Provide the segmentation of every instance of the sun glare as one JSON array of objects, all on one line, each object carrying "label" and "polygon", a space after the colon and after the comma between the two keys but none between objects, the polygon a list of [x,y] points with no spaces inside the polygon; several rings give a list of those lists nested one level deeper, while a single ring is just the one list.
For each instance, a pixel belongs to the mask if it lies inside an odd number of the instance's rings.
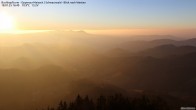
[{"label": "sun glare", "polygon": [[0,12],[0,32],[9,32],[14,30],[15,29],[14,20],[12,16],[4,12]]}]

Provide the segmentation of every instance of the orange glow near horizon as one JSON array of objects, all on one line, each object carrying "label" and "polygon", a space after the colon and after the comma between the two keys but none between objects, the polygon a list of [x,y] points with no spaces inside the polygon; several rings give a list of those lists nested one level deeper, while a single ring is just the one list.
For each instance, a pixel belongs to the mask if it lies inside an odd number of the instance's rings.
[{"label": "orange glow near horizon", "polygon": [[107,35],[114,35],[118,36],[123,35],[125,36],[130,35],[171,35],[184,36],[188,35],[189,36],[195,36],[196,34],[196,29],[110,29],[108,30],[84,30],[88,33],[94,34]]},{"label": "orange glow near horizon", "polygon": [[39,33],[56,32],[66,32],[64,33],[71,31],[84,31],[89,34],[99,35],[114,36],[124,36],[141,35],[172,35],[182,37],[180,36],[185,36],[189,37],[196,36],[196,29],[115,29],[99,30],[89,30],[91,29],[85,30],[76,29],[70,30],[71,29],[59,30],[46,30],[42,29],[44,30],[16,30],[0,31],[0,34],[30,34]]},{"label": "orange glow near horizon", "polygon": [[[0,34],[25,34],[42,33],[52,31],[60,32],[67,31],[72,31],[76,30],[80,31],[84,31],[89,34],[103,35],[120,36],[142,35],[165,35],[184,36],[196,36],[196,29],[176,28],[122,28],[116,29],[111,27],[110,29],[105,29],[104,27],[96,29],[95,28],[95,27],[90,28],[90,27],[88,28],[84,26],[79,26],[79,25],[72,29],[68,29],[68,27],[72,27],[71,25],[67,27],[66,27],[61,24],[57,25],[57,24],[51,22],[51,23],[44,22],[45,25],[37,25],[37,23],[35,22],[28,23],[27,21],[21,22],[15,20],[16,15],[15,17],[6,12],[0,12]],[[17,23],[17,27],[16,25]]]}]

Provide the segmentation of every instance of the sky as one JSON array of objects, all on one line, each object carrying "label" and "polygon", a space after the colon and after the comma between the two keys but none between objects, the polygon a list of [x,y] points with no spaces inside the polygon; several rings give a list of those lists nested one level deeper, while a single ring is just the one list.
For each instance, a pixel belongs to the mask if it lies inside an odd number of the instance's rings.
[{"label": "sky", "polygon": [[[29,8],[24,7],[16,8],[7,8],[0,6],[0,12],[5,11],[14,17],[15,22],[17,29],[26,30],[62,30],[66,29],[79,30],[111,30],[127,30],[138,30],[136,31],[148,29],[151,34],[161,30],[161,32],[168,32],[172,30],[176,32],[176,31],[187,32],[189,33],[195,31],[196,27],[196,0],[82,0],[87,3],[84,5],[40,5],[39,7]],[[22,0],[25,1],[33,1],[31,0]],[[55,0],[48,0],[51,1],[57,1]],[[21,1],[17,0],[15,1]],[[36,1],[42,1],[38,0]],[[71,0],[69,1],[75,1]]]}]

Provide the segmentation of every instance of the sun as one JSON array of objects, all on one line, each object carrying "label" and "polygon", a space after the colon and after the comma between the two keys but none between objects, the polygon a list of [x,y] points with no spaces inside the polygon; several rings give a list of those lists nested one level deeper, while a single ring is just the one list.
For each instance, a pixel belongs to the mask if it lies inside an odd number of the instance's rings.
[{"label": "sun", "polygon": [[14,20],[12,16],[4,12],[0,12],[0,32],[6,32],[13,31],[15,28]]}]

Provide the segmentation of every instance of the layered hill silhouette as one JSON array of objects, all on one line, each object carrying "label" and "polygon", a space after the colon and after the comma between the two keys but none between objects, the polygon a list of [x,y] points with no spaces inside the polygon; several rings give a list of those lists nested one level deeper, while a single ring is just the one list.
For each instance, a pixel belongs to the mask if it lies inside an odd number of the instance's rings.
[{"label": "layered hill silhouette", "polygon": [[[108,38],[92,36],[84,32],[71,32],[68,34],[63,33],[57,34],[40,34],[41,37],[37,36],[25,36],[17,37],[12,39],[3,37],[1,38],[0,57],[0,109],[5,110],[34,110],[44,108],[50,105],[55,107],[58,102],[63,99],[70,101],[77,95],[80,94],[83,96],[87,95],[92,98],[98,97],[101,95],[109,96],[119,92],[127,97],[136,97],[144,95],[150,96],[159,96],[171,106],[177,108],[184,106],[195,106],[196,92],[196,46],[196,40],[194,39],[183,40],[159,39],[147,41],[137,40],[138,41],[128,40],[132,38],[116,38],[112,39]],[[9,41],[11,45],[1,43]],[[32,38],[34,40],[30,42]]]},{"label": "layered hill silhouette", "polygon": [[131,41],[121,44],[122,48],[126,48],[128,50],[135,52],[141,51],[149,48],[152,48],[163,45],[168,45],[172,44],[170,45],[181,46],[196,46],[196,39],[194,38],[192,39],[184,40],[180,40],[164,39],[158,39],[150,41],[141,41],[143,40],[137,41]]}]

